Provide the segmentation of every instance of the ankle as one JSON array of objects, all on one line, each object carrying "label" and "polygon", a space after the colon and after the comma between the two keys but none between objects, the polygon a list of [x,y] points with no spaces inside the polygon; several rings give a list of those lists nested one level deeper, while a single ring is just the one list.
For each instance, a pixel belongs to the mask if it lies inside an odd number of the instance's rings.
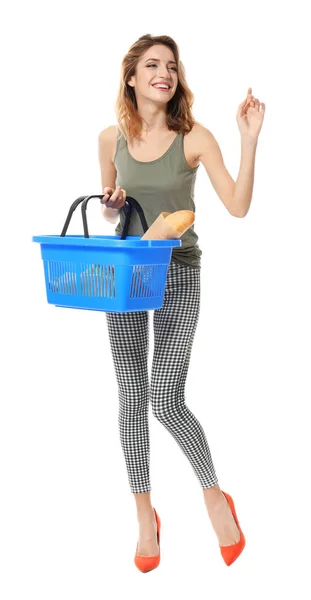
[{"label": "ankle", "polygon": [[155,520],[155,516],[153,508],[152,507],[149,509],[140,510],[138,511],[137,509],[137,518],[139,522],[144,522],[142,523],[149,522],[154,522]]},{"label": "ankle", "polygon": [[225,498],[218,484],[214,486],[209,488],[205,488],[203,489],[204,501],[207,508],[215,508],[215,507],[223,505],[224,498]]}]

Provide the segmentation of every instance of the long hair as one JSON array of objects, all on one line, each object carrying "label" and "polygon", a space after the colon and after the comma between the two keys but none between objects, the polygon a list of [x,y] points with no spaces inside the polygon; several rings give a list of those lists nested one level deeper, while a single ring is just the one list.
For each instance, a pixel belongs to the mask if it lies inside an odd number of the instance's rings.
[{"label": "long hair", "polygon": [[156,44],[161,44],[165,45],[171,49],[177,64],[178,84],[174,95],[167,105],[167,115],[166,120],[168,129],[185,134],[191,131],[192,127],[196,122],[192,114],[191,108],[194,101],[194,96],[187,84],[184,67],[180,59],[179,53],[179,49],[175,41],[170,37],[165,35],[157,36],[147,34],[142,36],[132,45],[122,61],[121,69],[120,84],[115,106],[115,110],[119,129],[126,140],[141,136],[143,121],[137,110],[137,104],[134,89],[128,83],[131,77],[135,74],[138,61],[142,54],[151,47]]}]

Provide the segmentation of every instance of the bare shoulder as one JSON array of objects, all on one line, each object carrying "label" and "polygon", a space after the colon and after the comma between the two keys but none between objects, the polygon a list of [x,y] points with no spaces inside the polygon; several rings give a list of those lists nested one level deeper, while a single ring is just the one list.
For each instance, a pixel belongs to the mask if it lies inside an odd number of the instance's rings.
[{"label": "bare shoulder", "polygon": [[196,121],[193,126],[190,132],[185,135],[185,150],[189,158],[189,164],[194,167],[199,165],[202,160],[204,154],[206,154],[207,150],[212,148],[213,145],[216,141],[213,135],[210,130],[200,123]]},{"label": "bare shoulder", "polygon": [[208,135],[212,136],[212,134],[210,130],[200,123],[199,122],[195,122],[189,135],[190,135],[191,133],[194,138],[198,138],[200,136],[208,136]]},{"label": "bare shoulder", "polygon": [[200,123],[196,121],[191,130],[187,135],[190,152],[198,161],[202,155],[202,151],[206,150],[208,145],[212,145],[215,141],[215,139],[211,131]]},{"label": "bare shoulder", "polygon": [[108,151],[112,162],[114,158],[116,150],[117,140],[117,125],[110,125],[102,130],[99,134],[98,138],[99,146]]},{"label": "bare shoulder", "polygon": [[102,141],[108,141],[113,139],[117,134],[117,130],[116,125],[111,125],[103,129],[99,134],[99,136]]}]

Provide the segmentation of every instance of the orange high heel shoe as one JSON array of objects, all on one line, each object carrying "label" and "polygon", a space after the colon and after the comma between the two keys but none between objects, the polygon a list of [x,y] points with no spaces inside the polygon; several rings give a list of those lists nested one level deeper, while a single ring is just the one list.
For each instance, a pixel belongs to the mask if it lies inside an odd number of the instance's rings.
[{"label": "orange high heel shoe", "polygon": [[245,538],[243,533],[240,527],[236,513],[234,503],[232,497],[228,494],[222,491],[222,492],[226,498],[240,533],[240,537],[239,541],[235,544],[227,546],[220,546],[221,554],[225,563],[229,566],[236,560],[243,550],[245,546]]},{"label": "orange high heel shoe", "polygon": [[159,554],[152,556],[144,556],[137,553],[138,548],[138,544],[137,542],[136,553],[134,558],[134,562],[137,568],[142,572],[148,572],[154,569],[159,566],[160,560],[160,538],[161,522],[159,517],[154,507],[153,508],[155,515],[157,526],[157,540],[159,547]]}]

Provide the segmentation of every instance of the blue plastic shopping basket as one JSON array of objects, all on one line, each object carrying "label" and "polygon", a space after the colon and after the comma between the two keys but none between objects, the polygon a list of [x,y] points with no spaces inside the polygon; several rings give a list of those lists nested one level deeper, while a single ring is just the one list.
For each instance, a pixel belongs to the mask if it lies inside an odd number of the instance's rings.
[{"label": "blue plastic shopping basket", "polygon": [[[87,204],[91,198],[103,198],[103,195],[80,196],[71,206],[60,236],[53,235],[35,236],[31,240],[41,243],[41,255],[43,260],[47,299],[48,303],[60,307],[73,308],[111,312],[132,312],[162,308],[167,274],[173,247],[181,245],[181,240],[141,240],[139,236],[127,236],[132,211],[134,207],[138,213],[144,232],[149,228],[142,209],[135,199],[127,196],[123,209],[126,215],[122,236],[107,236],[101,235],[89,236],[86,215]],[[84,235],[65,235],[74,211],[81,202]]]}]

